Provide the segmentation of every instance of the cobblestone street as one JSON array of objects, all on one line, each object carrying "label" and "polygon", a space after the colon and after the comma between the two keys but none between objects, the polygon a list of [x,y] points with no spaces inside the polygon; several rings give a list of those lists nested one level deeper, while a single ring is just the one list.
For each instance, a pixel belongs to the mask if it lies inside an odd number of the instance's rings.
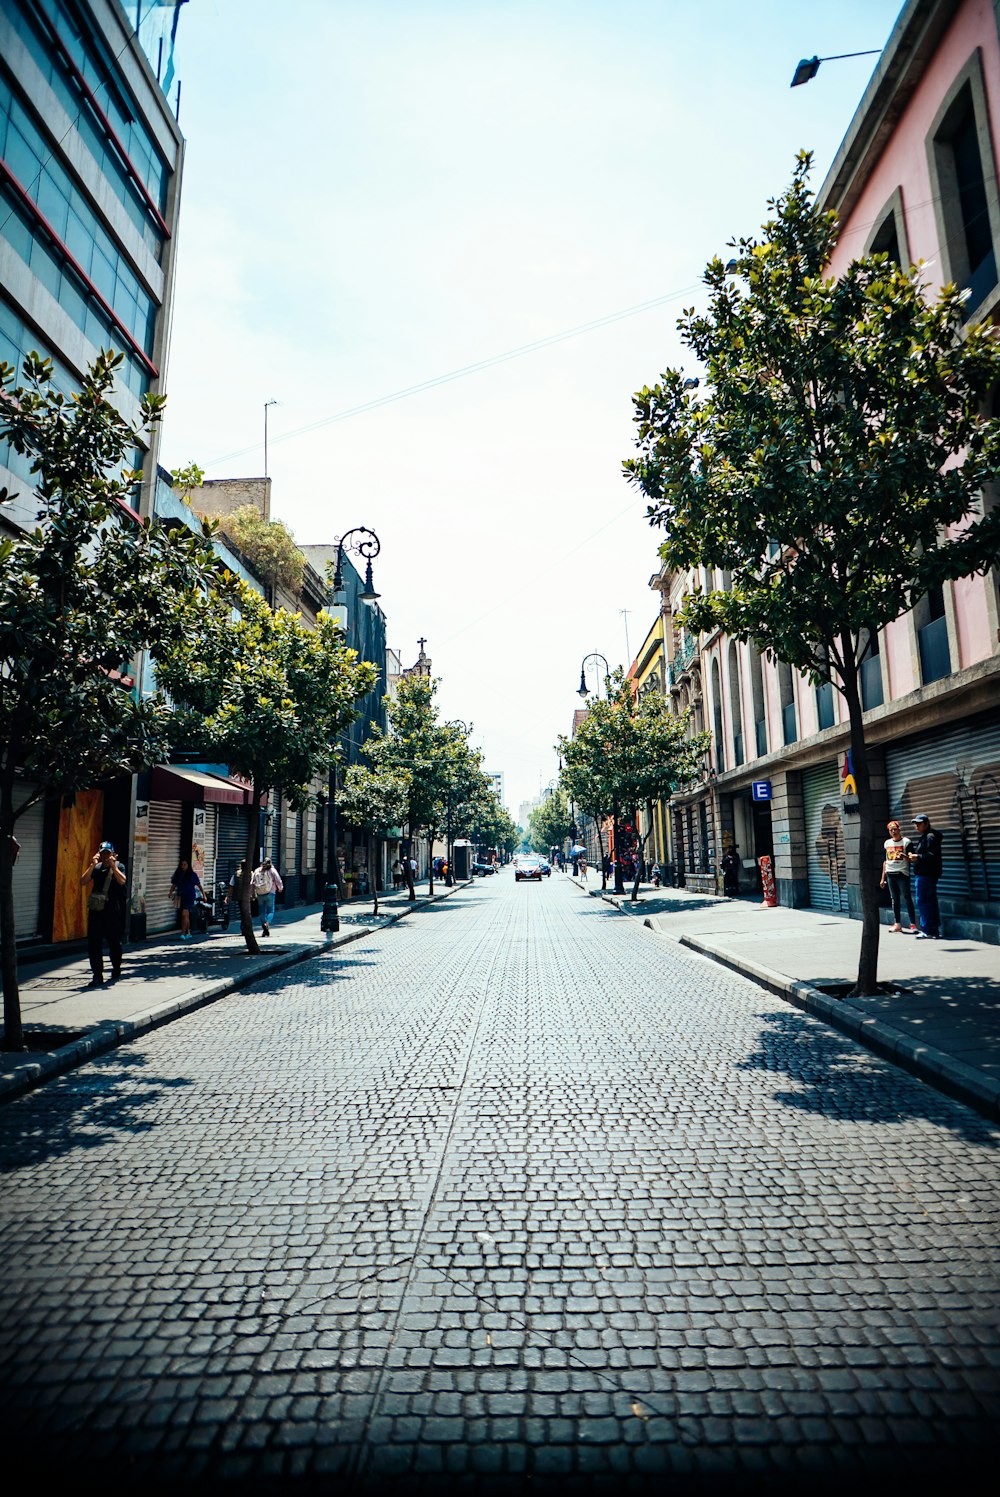
[{"label": "cobblestone street", "polygon": [[32,1468],[144,1489],[233,1482],[337,1490],[422,1480],[434,1491],[463,1479],[473,1491],[570,1484],[580,1491],[780,1488],[898,1481],[956,1492],[984,1458],[995,1458],[1000,1376],[1000,1129],[738,976],[657,938],[560,878],[516,887],[508,870],[359,943],[317,959],[163,1028],[0,1110],[4,1291],[0,1330],[5,1432],[31,1454]]}]

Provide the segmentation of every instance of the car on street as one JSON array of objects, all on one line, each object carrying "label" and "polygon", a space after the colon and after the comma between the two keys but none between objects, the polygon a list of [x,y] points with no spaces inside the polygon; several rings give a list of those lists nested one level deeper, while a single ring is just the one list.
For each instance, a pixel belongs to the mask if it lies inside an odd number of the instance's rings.
[{"label": "car on street", "polygon": [[495,864],[487,862],[477,862],[473,864],[473,876],[488,876],[497,873],[497,868]]},{"label": "car on street", "polygon": [[529,855],[523,855],[515,859],[515,881],[533,880],[541,882],[543,875],[543,864],[540,858]]}]

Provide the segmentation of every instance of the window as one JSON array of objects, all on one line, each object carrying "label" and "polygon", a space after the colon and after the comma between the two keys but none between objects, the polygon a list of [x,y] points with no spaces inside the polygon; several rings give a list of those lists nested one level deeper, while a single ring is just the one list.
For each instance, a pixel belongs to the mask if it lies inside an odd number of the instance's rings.
[{"label": "window", "polygon": [[782,717],[783,741],[786,746],[797,741],[797,728],[793,681],[791,669],[787,663],[779,661],[777,668],[779,695]]},{"label": "window", "polygon": [[723,720],[721,686],[721,674],[718,659],[714,658],[712,662],[711,677],[711,686],[712,700],[711,704],[715,760],[717,769],[721,771],[726,767],[726,757],[723,730]]},{"label": "window", "polygon": [[882,705],[884,700],[881,668],[880,645],[878,632],[869,636],[867,651],[860,665],[860,690],[862,706],[865,711]]},{"label": "window", "polygon": [[864,249],[865,255],[886,254],[892,263],[901,268],[910,264],[902,193],[901,189],[897,188],[882,209]]},{"label": "window", "polygon": [[922,683],[927,684],[947,676],[951,670],[951,665],[943,587],[939,585],[930,590],[917,606],[915,615]]},{"label": "window", "polygon": [[996,233],[1000,218],[1000,210],[979,52],[966,64],[941,108],[927,145],[935,196],[935,212],[943,265],[948,276],[969,293],[966,312],[971,317],[997,285]]},{"label": "window", "polygon": [[731,718],[733,730],[734,767],[739,767],[744,761],[744,748],[738,652],[735,643],[731,641],[728,650],[728,666]]},{"label": "window", "polygon": [[830,681],[818,686],[815,690],[818,721],[820,731],[833,727],[835,720],[833,696],[833,689]]},{"label": "window", "polygon": [[768,752],[766,715],[762,668],[762,653],[757,643],[752,641],[748,649],[750,667],[752,704],[755,734],[756,755],[763,756]]}]

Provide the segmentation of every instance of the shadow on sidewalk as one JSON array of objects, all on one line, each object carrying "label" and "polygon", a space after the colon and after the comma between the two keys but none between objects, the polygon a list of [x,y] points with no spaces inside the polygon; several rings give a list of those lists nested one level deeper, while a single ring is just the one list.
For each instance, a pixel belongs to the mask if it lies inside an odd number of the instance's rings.
[{"label": "shadow on sidewalk", "polygon": [[75,1072],[52,1081],[16,1106],[2,1110],[3,1151],[0,1172],[7,1174],[74,1151],[102,1147],[122,1133],[135,1134],[151,1131],[157,1124],[143,1116],[145,1108],[158,1102],[164,1092],[194,1085],[189,1077],[146,1074],[147,1059],[137,1050],[124,1047],[91,1061],[86,1073]]},{"label": "shadow on sidewalk", "polygon": [[986,1147],[1000,1146],[1000,1127],[921,1082],[890,1061],[884,1060],[816,1020],[802,1014],[766,1012],[758,1015],[765,1025],[758,1036],[758,1051],[737,1065],[735,1069],[789,1076],[796,1089],[773,1091],[772,1098],[790,1108],[827,1118],[883,1124],[921,1118],[951,1131],[966,1141]]}]

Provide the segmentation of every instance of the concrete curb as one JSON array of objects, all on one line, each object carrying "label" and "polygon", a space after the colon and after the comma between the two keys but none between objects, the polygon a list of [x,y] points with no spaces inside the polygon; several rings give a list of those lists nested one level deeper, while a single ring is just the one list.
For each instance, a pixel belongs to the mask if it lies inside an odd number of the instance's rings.
[{"label": "concrete curb", "polygon": [[[376,933],[410,915],[422,906],[419,899],[408,907],[388,914],[383,923],[342,933],[321,945],[312,945],[269,959],[253,969],[219,981],[194,987],[189,992],[126,1020],[105,1021],[69,1044],[26,1061],[17,1059],[14,1069],[0,1073],[0,1105],[32,1090],[127,1042],[270,976]],[[423,898],[427,905],[449,896],[465,885],[458,885]],[[0,1066],[9,1057],[0,1055]]]},{"label": "concrete curb", "polygon": [[772,993],[817,1018],[930,1085],[969,1106],[993,1121],[1000,1120],[1000,1082],[933,1046],[919,1042],[879,1018],[872,1017],[850,999],[834,999],[809,984],[797,981],[758,963],[720,951],[697,937],[664,932],[654,923],[655,917],[643,916],[639,908],[632,909],[609,894],[585,890],[630,917],[642,919],[643,926],[661,939],[669,940],[753,980]]}]

